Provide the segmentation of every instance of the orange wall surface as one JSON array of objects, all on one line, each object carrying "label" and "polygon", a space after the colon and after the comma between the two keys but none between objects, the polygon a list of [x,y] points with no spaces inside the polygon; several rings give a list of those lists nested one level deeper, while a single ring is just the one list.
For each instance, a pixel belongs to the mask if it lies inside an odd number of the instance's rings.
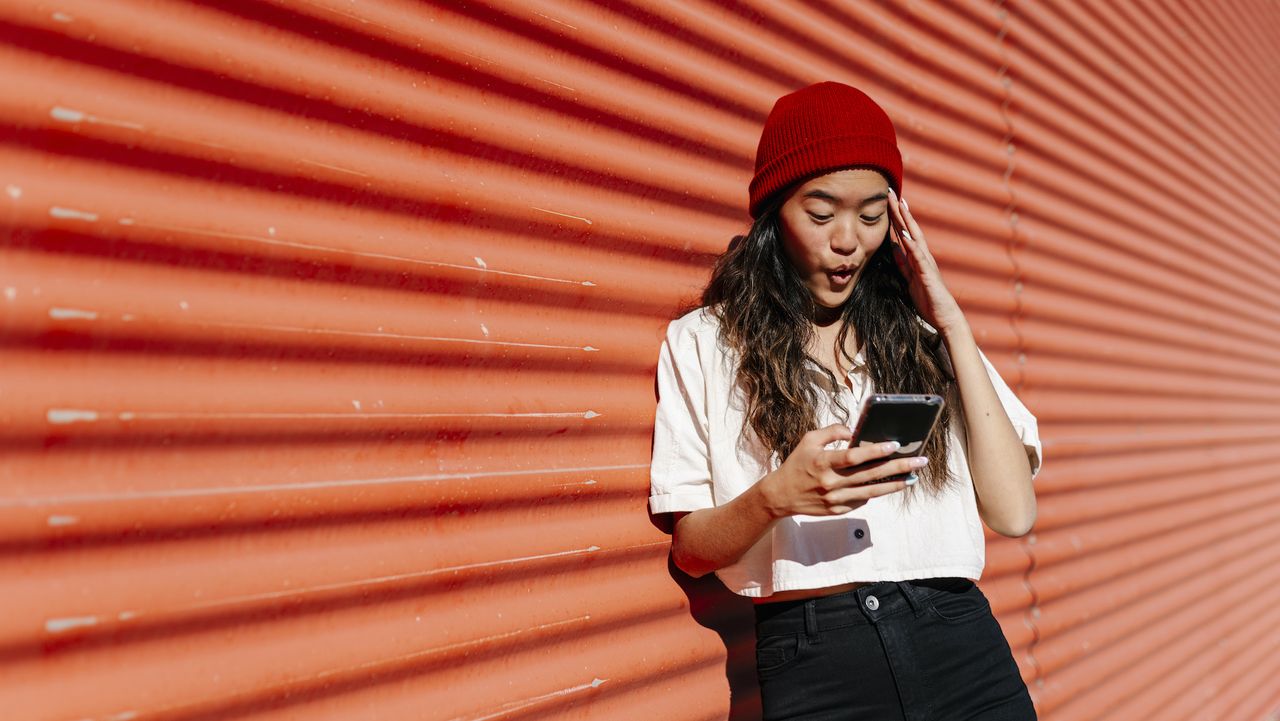
[{"label": "orange wall surface", "polygon": [[715,258],[746,225],[746,190],[761,124],[778,95],[829,78],[862,87],[891,112],[904,154],[906,194],[987,355],[1039,420],[1045,455],[1036,529],[1018,540],[990,534],[982,581],[1044,721],[1277,719],[1280,697],[1280,5],[1266,0],[673,2],[324,0],[0,0],[0,707],[6,720],[185,721],[294,719],[702,721],[758,719],[750,606],[709,576],[693,581],[669,563],[670,538],[646,510],[657,348],[667,320],[699,291]]}]

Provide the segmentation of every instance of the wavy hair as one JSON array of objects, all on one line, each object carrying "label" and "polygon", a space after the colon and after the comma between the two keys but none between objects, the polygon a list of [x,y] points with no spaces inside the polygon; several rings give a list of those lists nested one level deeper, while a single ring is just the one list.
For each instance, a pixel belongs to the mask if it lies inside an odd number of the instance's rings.
[{"label": "wavy hair", "polygon": [[[720,341],[733,351],[738,361],[735,380],[745,396],[747,422],[765,448],[784,458],[790,455],[806,432],[815,429],[821,388],[812,383],[810,359],[834,388],[844,384],[806,352],[813,340],[816,303],[784,250],[779,211],[786,194],[782,193],[759,216],[745,235],[736,236],[718,260],[700,301],[719,321]],[[954,377],[949,371],[941,336],[922,326],[904,279],[893,261],[891,244],[886,240],[870,258],[842,312],[842,325],[835,345],[839,353],[852,362],[845,348],[848,333],[854,328],[865,346],[866,364],[876,393],[935,393],[946,399],[936,430],[922,451],[930,463],[918,472],[921,482],[907,491],[923,488],[937,494],[953,478],[947,467],[949,437],[959,399]],[[831,401],[848,424],[855,420],[836,393]]]}]

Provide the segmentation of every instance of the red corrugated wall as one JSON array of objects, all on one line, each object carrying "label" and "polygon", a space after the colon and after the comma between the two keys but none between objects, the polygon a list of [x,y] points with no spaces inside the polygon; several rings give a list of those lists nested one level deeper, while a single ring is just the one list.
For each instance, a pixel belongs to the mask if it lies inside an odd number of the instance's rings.
[{"label": "red corrugated wall", "polygon": [[777,96],[815,80],[838,79],[864,88],[891,112],[904,152],[907,194],[987,354],[1040,420],[1046,451],[1037,528],[1021,540],[990,536],[983,581],[1044,719],[1270,719],[1280,707],[1280,410],[1280,134],[1280,9],[1274,2],[547,2],[0,0],[0,590],[0,696],[9,719],[716,719],[756,718],[749,605],[710,578],[690,581],[668,563],[669,539],[646,514],[654,364],[664,322],[699,289],[715,256],[746,224],[746,187],[760,125]]}]

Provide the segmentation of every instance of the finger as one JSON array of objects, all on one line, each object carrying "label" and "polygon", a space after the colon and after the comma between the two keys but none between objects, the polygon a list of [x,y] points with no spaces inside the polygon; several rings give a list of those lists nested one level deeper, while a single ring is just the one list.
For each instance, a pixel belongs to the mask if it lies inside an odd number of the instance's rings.
[{"label": "finger", "polygon": [[905,197],[900,197],[902,214],[905,219],[904,225],[910,234],[913,240],[917,242],[922,246],[928,247],[923,232],[911,212]]},{"label": "finger", "polygon": [[832,487],[837,488],[855,488],[864,484],[882,482],[890,478],[911,473],[927,465],[927,458],[920,456],[915,456],[863,463],[861,467],[843,469],[835,471],[843,478]]},{"label": "finger", "polygon": [[[852,438],[852,430],[846,424],[836,423],[807,433],[805,437],[808,441],[815,444],[819,447],[824,447],[829,444],[838,441],[850,441]],[[843,451],[833,451],[838,453]]]},{"label": "finger", "polygon": [[862,465],[870,461],[884,457],[896,451],[901,445],[895,441],[891,441],[882,443],[853,446],[847,449],[830,452],[832,468],[843,469]]}]

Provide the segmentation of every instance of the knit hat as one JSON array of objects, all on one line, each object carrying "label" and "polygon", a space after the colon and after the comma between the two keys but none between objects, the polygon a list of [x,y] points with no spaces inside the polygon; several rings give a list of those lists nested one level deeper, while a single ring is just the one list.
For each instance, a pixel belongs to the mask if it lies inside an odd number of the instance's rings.
[{"label": "knit hat", "polygon": [[886,112],[865,93],[849,85],[828,81],[811,85],[783,96],[777,100],[766,121],[757,150],[754,176],[750,184],[749,212],[756,219],[774,194],[806,179],[847,167],[874,167],[888,173],[896,192],[901,193],[902,161],[893,124]]}]

